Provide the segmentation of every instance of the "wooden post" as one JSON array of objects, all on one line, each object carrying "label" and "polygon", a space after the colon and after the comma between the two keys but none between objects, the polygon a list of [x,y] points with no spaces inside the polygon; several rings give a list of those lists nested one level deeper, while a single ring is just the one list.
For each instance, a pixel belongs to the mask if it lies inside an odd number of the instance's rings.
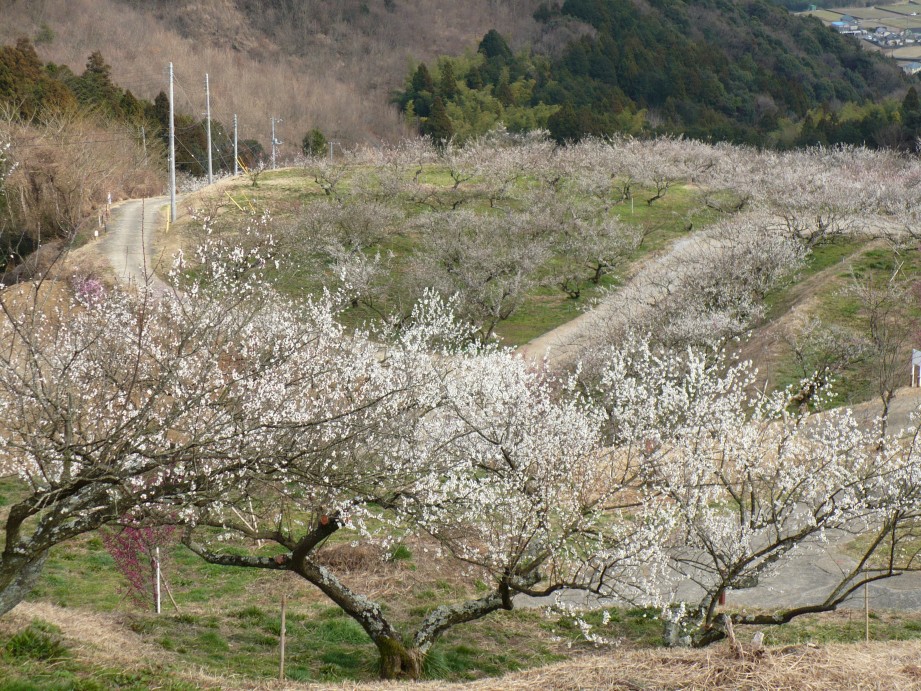
[{"label": "wooden post", "polygon": [[166,591],[169,598],[177,613],[181,613],[177,603],[165,578],[162,577],[162,571],[161,576],[162,584]]},{"label": "wooden post", "polygon": [[[868,643],[870,639],[869,595],[868,590],[869,583],[865,582],[864,590],[865,610],[865,639]],[[864,571],[866,578],[866,567]]]},{"label": "wooden post", "polygon": [[279,680],[284,681],[285,677],[285,673],[284,669],[285,665],[285,653],[286,631],[286,595],[284,592],[282,596],[281,607],[280,640],[280,653],[279,676]]},{"label": "wooden post", "polygon": [[155,547],[155,608],[158,615],[161,613],[161,578],[160,555],[159,547]]}]

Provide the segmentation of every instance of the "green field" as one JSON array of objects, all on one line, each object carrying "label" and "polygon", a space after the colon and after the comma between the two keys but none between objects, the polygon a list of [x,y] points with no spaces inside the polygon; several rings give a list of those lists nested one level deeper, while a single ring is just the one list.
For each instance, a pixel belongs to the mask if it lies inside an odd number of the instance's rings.
[{"label": "green field", "polygon": [[836,11],[821,9],[823,10],[816,10],[803,13],[815,17],[824,22],[830,23],[841,20],[840,19],[843,14]]}]

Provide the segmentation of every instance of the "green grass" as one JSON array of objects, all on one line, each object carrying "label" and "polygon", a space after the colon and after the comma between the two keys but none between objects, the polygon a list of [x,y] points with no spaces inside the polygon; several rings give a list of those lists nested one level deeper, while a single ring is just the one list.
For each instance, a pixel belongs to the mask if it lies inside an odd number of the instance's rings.
[{"label": "green grass", "polygon": [[[304,681],[368,681],[376,679],[377,651],[358,624],[306,583],[289,574],[209,566],[180,546],[172,549],[166,573],[182,611],[178,613],[165,603],[166,613],[158,616],[119,599],[117,579],[95,577],[93,569],[101,565],[99,539],[91,536],[55,551],[40,584],[40,597],[63,605],[120,611],[119,624],[143,636],[148,644],[164,652],[154,660],[138,659],[136,669],[114,670],[79,659],[56,627],[38,620],[20,631],[0,633],[0,689],[142,689],[155,682],[164,689],[194,688],[180,678],[183,670],[197,670],[254,684],[277,675],[281,592],[288,593],[286,670],[289,679]],[[424,665],[426,678],[453,681],[476,679],[547,664],[597,650],[584,640],[579,625],[569,617],[548,617],[536,609],[501,612],[451,630],[434,646]],[[381,567],[395,570],[389,578],[399,592],[385,598],[387,614],[400,623],[417,622],[439,603],[479,595],[486,584],[464,583],[436,575],[406,584],[400,574],[412,572],[413,551],[403,544],[396,559],[383,562]],[[790,625],[765,629],[767,644],[863,640],[863,621],[857,614],[838,613],[797,619]],[[656,609],[614,608],[605,622],[600,611],[583,615],[598,636],[639,646],[661,646],[662,625]],[[881,614],[871,623],[874,640],[921,638],[921,614]],[[72,568],[72,576],[65,582],[59,569]],[[345,579],[360,584],[365,578],[354,573]]]},{"label": "green grass", "polygon": [[[863,238],[838,238],[814,248],[796,282],[766,296],[766,322],[781,318],[795,305],[808,299],[811,306],[810,316],[818,317],[826,326],[838,326],[860,334],[866,334],[867,328],[858,299],[846,289],[855,281],[870,281],[880,286],[890,279],[897,268],[901,279],[911,282],[921,278],[921,254],[915,250],[897,252],[890,247],[874,245]],[[833,386],[835,397],[831,405],[854,404],[873,399],[877,396],[874,380],[874,363],[869,358],[847,368],[836,376]],[[778,388],[797,383],[802,375],[789,353],[784,352],[780,359],[770,364],[773,370],[772,384]],[[803,284],[822,272],[827,274],[807,292]],[[921,318],[918,306],[908,304],[908,318]]]},{"label": "green grass", "polygon": [[[182,612],[176,612],[168,600],[163,601],[164,614],[158,615],[123,597],[125,584],[97,536],[88,536],[55,548],[31,598],[62,606],[119,612],[119,621],[167,656],[166,678],[178,677],[178,671],[203,669],[206,673],[256,681],[277,676],[281,593],[287,592],[286,667],[289,679],[308,681],[373,680],[377,675],[377,650],[360,626],[310,585],[292,574],[208,565],[181,545],[165,550],[164,574]],[[456,680],[478,678],[555,661],[565,657],[540,612],[527,611],[496,614],[454,630],[435,646],[427,674],[434,679]],[[30,676],[10,676],[13,664],[8,657],[0,659],[0,679],[42,680],[40,688],[118,688],[123,681],[127,688],[145,688],[150,672],[126,672],[123,679],[79,661],[67,652],[48,647],[61,636],[37,629],[16,634]],[[475,583],[468,588],[451,580],[434,578],[401,589],[401,594],[383,598],[384,611],[400,625],[417,622],[439,603],[481,595]],[[393,570],[394,583],[402,582],[401,573],[416,573],[412,549],[400,544],[380,567]],[[102,678],[99,686],[80,686],[86,676]],[[345,581],[361,586],[362,574],[344,574]],[[256,552],[269,555],[273,551],[267,547]],[[176,681],[172,688],[187,688]]]},{"label": "green grass", "polygon": [[[760,630],[764,632],[764,644],[768,646],[791,645],[809,643],[819,644],[832,643],[860,643],[866,640],[865,616],[863,610],[841,610],[841,611],[819,615],[809,615],[798,618],[785,625],[769,627],[739,627],[736,631],[741,640],[747,640],[755,631]],[[870,612],[870,641],[881,641],[914,640],[921,638],[921,616],[917,613]]]},{"label": "green grass", "polygon": [[155,688],[172,691],[183,691],[197,687],[180,680],[173,670],[161,666],[132,671],[111,669],[78,660],[71,652],[57,627],[36,618],[26,628],[11,635],[0,635],[0,691],[46,691],[50,690],[71,691],[103,691],[111,689],[140,690]]},{"label": "green grass", "polygon": [[795,300],[800,297],[799,285],[804,281],[832,267],[840,265],[844,268],[850,259],[866,250],[866,241],[852,238],[838,237],[827,243],[822,244],[812,250],[807,259],[805,267],[800,271],[795,282],[773,291],[765,297],[766,319],[770,320],[780,317],[792,307]]},{"label": "green grass", "polygon": [[[629,257],[621,273],[628,272],[630,264],[640,262],[651,253],[662,249],[675,240],[687,235],[689,227],[698,230],[717,218],[720,214],[704,205],[698,190],[675,184],[664,197],[649,205],[643,200],[654,193],[648,189],[634,188],[635,201],[612,205],[612,212],[624,222],[644,229],[645,236],[642,245]],[[571,299],[558,289],[539,286],[531,291],[512,317],[498,326],[497,335],[506,346],[523,344],[577,317],[603,290],[618,284],[615,276],[605,277],[598,286],[591,283],[587,274],[579,299]],[[245,179],[226,188],[220,203],[230,219],[242,216],[228,198],[228,193],[243,208],[270,209],[274,218],[293,220],[304,205],[324,200],[326,195],[303,168],[264,172],[258,188],[249,187]],[[281,270],[269,276],[283,292],[293,295],[316,295],[332,280],[322,269],[322,260],[311,247],[297,248]],[[439,202],[432,202],[438,208],[448,208],[457,199],[465,199],[462,208],[486,215],[499,213],[483,197],[477,179],[466,180],[455,191],[449,169],[440,165],[426,165],[418,178],[421,183],[438,189]],[[370,251],[393,257],[396,275],[405,271],[412,254],[419,249],[417,238],[399,231]],[[524,193],[537,181],[525,179],[519,181],[512,191],[512,199],[502,200],[503,207],[521,211],[525,208]],[[410,218],[432,212],[431,207],[406,198],[388,200]],[[343,320],[351,327],[378,316],[372,311],[361,307],[344,312]],[[351,191],[355,177],[374,172],[364,167],[357,167],[348,173],[337,188],[345,198]],[[411,179],[416,170],[407,169],[405,177]]]}]

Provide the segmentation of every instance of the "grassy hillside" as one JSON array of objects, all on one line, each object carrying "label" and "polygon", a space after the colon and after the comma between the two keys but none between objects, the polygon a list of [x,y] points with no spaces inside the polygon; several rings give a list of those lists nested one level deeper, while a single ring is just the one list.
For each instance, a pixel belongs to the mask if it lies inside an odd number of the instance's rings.
[{"label": "grassy hillside", "polygon": [[[442,152],[430,149],[372,152],[330,166],[321,162],[260,175],[257,187],[247,178],[230,181],[192,202],[215,221],[214,230],[235,234],[266,210],[274,220],[259,233],[272,233],[282,265],[275,278],[286,293],[305,296],[334,285],[355,297],[343,316],[353,325],[389,314],[405,315],[427,287],[458,298],[457,310],[507,345],[520,346],[538,338],[540,358],[548,346],[586,353],[629,330],[648,332],[673,345],[738,339],[744,357],[752,358],[771,386],[789,386],[827,367],[836,380],[836,405],[876,399],[880,359],[905,357],[920,324],[916,283],[921,277],[921,262],[913,240],[883,206],[898,203],[874,197],[872,180],[914,180],[915,162],[889,153],[814,151],[780,155],[666,139],[653,143],[619,139],[609,143],[594,141],[557,151],[545,143],[510,145],[497,142]],[[889,335],[890,343],[874,345],[863,289],[880,290],[888,284],[899,292],[890,315],[901,325]],[[598,303],[595,331],[575,332],[570,322]],[[499,317],[482,306],[503,289]],[[777,255],[797,246],[789,266],[774,266]],[[818,221],[830,223],[826,236],[809,237]],[[597,281],[592,275],[599,255],[608,261]],[[475,241],[470,245],[442,242],[457,235]],[[889,182],[890,194],[900,196],[904,186]],[[725,248],[739,260],[722,264]],[[831,221],[816,217],[812,208],[821,208]],[[698,330],[688,321],[690,313],[703,325]],[[194,242],[195,219],[186,225]],[[908,384],[898,374],[895,388]],[[881,227],[900,231],[890,237]]]},{"label": "grassy hillside", "polygon": [[[302,581],[207,565],[179,545],[169,549],[164,573],[179,610],[164,598],[163,614],[155,614],[148,603],[124,598],[126,582],[98,537],[89,537],[56,550],[31,600],[0,620],[0,690],[49,689],[147,689],[253,688],[278,677],[281,594],[286,593],[286,677],[292,687],[332,688],[363,681],[378,689],[373,647],[359,626]],[[918,614],[873,612],[870,625],[873,644],[864,645],[864,617],[850,612],[811,616],[786,626],[764,630],[766,650],[756,655],[746,644],[756,629],[740,628],[741,654],[728,643],[703,651],[668,651],[660,645],[661,624],[654,610],[615,608],[607,624],[590,615],[597,632],[619,643],[599,656],[598,647],[583,640],[576,624],[568,616],[546,616],[538,609],[517,610],[457,629],[434,648],[424,674],[438,689],[449,683],[493,684],[487,688],[518,688],[609,685],[630,680],[657,688],[684,688],[702,683],[708,688],[736,688],[753,674],[781,679],[795,687],[808,678],[811,688],[830,689],[847,661],[849,673],[863,679],[873,661],[887,661],[888,677],[901,689],[918,675],[907,667],[917,655],[921,625]],[[400,595],[400,619],[412,620],[429,609],[434,594],[461,596],[463,587],[448,563],[439,567],[425,556],[421,546],[401,547],[400,558],[382,562],[372,553],[346,567],[347,578],[373,584],[373,592]],[[712,686],[708,672],[719,670],[726,686]]]},{"label": "grassy hillside", "polygon": [[[365,150],[362,156],[242,177],[185,200],[199,211],[162,238],[169,245],[204,238],[203,218],[211,238],[223,235],[273,252],[274,277],[285,292],[303,296],[339,282],[357,298],[346,316],[356,322],[419,298],[400,280],[414,277],[447,293],[443,279],[486,264],[483,254],[528,257],[534,276],[518,305],[518,325],[538,333],[569,317],[556,307],[633,296],[630,327],[649,332],[667,346],[699,343],[699,329],[674,330],[668,319],[697,315],[707,337],[722,346],[784,320],[796,308],[865,340],[863,308],[850,286],[887,283],[895,270],[908,285],[921,274],[914,226],[894,213],[913,199],[917,162],[888,152],[822,150],[782,154],[669,139],[589,141],[559,150],[546,140],[508,138],[464,149],[417,146]],[[123,596],[128,582],[106,545],[112,531],[89,533],[54,548],[30,601],[0,620],[0,689],[249,688],[276,676],[281,596],[287,595],[288,677],[298,682],[330,684],[373,680],[375,652],[364,631],[304,580],[271,571],[211,566],[177,543],[178,530],[158,537],[169,589],[163,615],[151,613],[149,591],[135,602]],[[661,651],[658,610],[619,608],[584,616],[592,632],[621,643],[600,665],[577,620],[523,608],[456,627],[430,650],[422,676],[439,685],[509,674],[494,686],[564,686],[739,687],[755,678],[793,687],[833,688],[883,665],[893,688],[910,688],[917,680],[916,643],[854,649],[825,643],[861,641],[865,621],[848,612],[803,618],[788,626],[765,626],[765,650],[746,645],[756,630],[739,626],[738,640],[702,653]],[[458,558],[440,555],[432,534],[400,535],[392,542],[358,542],[363,523],[324,538],[314,559],[384,606],[388,618],[408,628],[433,612],[435,604],[479,598],[489,585]],[[579,264],[581,294],[567,298],[559,277],[580,245],[610,248],[601,239],[630,240],[639,228],[640,241],[615,244],[617,265],[596,285],[587,266]],[[213,524],[224,556],[282,557],[269,532],[227,535],[227,524]],[[873,640],[915,639],[921,629],[917,615],[873,612],[870,627]],[[28,490],[12,474],[0,482],[0,519]],[[769,365],[792,361],[789,351],[768,352],[775,342],[764,337],[756,354]],[[873,371],[872,352],[865,350],[845,375],[853,382]],[[150,591],[149,559],[134,561],[143,590]],[[271,526],[278,504],[268,502],[257,521]],[[793,247],[791,266],[777,268],[775,254]],[[669,281],[637,290],[643,278],[656,273]],[[459,309],[469,309],[475,295],[458,290]],[[503,280],[504,264],[482,281],[488,286]],[[300,497],[292,497],[290,513],[300,523]],[[906,291],[904,317],[918,311]],[[523,332],[505,337],[514,344],[530,336]],[[473,237],[478,243],[439,244]],[[509,316],[496,331],[516,324]]]}]

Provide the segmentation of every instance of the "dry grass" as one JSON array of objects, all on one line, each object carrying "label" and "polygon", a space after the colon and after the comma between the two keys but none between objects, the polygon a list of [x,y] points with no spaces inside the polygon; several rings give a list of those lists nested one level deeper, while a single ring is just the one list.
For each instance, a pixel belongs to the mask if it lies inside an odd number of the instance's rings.
[{"label": "dry grass", "polygon": [[171,654],[165,653],[160,647],[147,643],[142,636],[131,631],[123,626],[117,615],[96,613],[78,609],[68,609],[41,602],[26,602],[20,604],[0,620],[0,631],[11,634],[24,628],[34,619],[38,618],[53,624],[61,629],[62,635],[71,642],[77,655],[99,663],[129,669],[145,657],[165,656],[169,658]]},{"label": "dry grass", "polygon": [[[921,641],[860,644],[799,645],[753,651],[750,647],[724,644],[701,650],[631,649],[624,647],[608,652],[582,656],[569,661],[500,677],[467,683],[426,682],[410,685],[417,691],[452,688],[491,691],[523,689],[665,689],[752,690],[794,689],[808,691],[848,689],[921,689]],[[61,608],[45,603],[24,603],[0,620],[0,632],[10,633],[23,629],[36,617],[57,626],[77,657],[92,664],[130,670],[156,670],[168,665],[174,670],[182,667],[180,659],[129,630],[118,615],[93,613],[82,610]],[[296,689],[408,689],[408,684],[390,683],[307,684],[268,682],[254,687],[252,681],[222,678],[191,670],[181,675],[188,681],[202,687]]]},{"label": "dry grass", "polygon": [[[52,624],[58,627],[70,650],[77,659],[92,665],[117,669],[127,672],[143,671],[156,673],[167,665],[176,666],[178,658],[173,654],[145,641],[143,637],[127,628],[119,616],[114,614],[103,614],[77,609],[68,609],[42,602],[28,602],[20,604],[0,620],[0,633],[11,635],[28,627],[33,620],[38,619]],[[203,688],[226,688],[225,681],[199,670],[190,669],[178,675],[182,680]]]},{"label": "dry grass", "polygon": [[[736,690],[758,690],[795,689],[802,691],[853,689],[921,689],[921,641],[853,645],[837,644],[819,647],[795,646],[763,651],[762,655],[747,654],[740,656],[727,644],[701,650],[619,650],[491,679],[463,684],[427,683],[411,685],[414,690],[461,688],[482,691],[504,691],[520,689],[614,689],[627,691],[679,689]],[[406,684],[379,684],[361,685],[311,685],[312,689],[398,689]]]}]

